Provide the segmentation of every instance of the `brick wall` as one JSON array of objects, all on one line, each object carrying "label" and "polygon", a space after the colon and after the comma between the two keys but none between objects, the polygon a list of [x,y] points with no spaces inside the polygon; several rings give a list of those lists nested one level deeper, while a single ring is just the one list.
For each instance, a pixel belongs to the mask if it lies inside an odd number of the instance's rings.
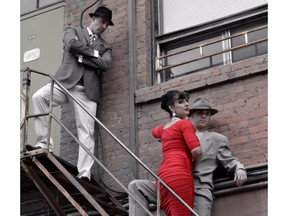
[{"label": "brick wall", "polygon": [[[102,36],[112,47],[112,66],[102,77],[102,92],[101,103],[98,107],[97,114],[97,118],[118,138],[129,147],[129,101],[128,64],[128,12],[127,10],[128,2],[124,0],[112,0],[106,1],[100,0],[98,3],[84,13],[83,20],[83,27],[86,28],[91,21],[88,13],[94,12],[97,7],[101,5],[105,5],[112,10],[113,14],[112,20],[115,26],[109,26]],[[129,173],[129,159],[125,151],[108,135],[106,131],[100,128],[100,136],[96,140],[96,145],[95,154],[100,160],[123,184],[127,185],[130,180]],[[66,0],[65,23],[66,26],[70,25],[79,26],[81,12],[95,1],[85,0]],[[60,156],[75,165],[76,165],[78,154],[78,146],[67,133],[62,130],[61,135],[61,141]],[[65,125],[74,131],[76,135],[75,122],[71,109],[68,105],[62,108],[62,119]],[[102,178],[108,186],[115,187],[115,183],[102,169],[98,169],[95,162],[92,172],[97,178]]]},{"label": "brick wall", "polygon": [[[143,162],[156,173],[162,159],[161,144],[150,135],[152,128],[168,121],[168,114],[161,110],[159,98],[167,91],[172,89],[187,90],[190,95],[190,103],[198,95],[208,97],[219,111],[213,118],[211,129],[224,134],[229,137],[232,152],[246,165],[250,165],[267,162],[267,60],[267,55],[260,56],[225,66],[220,66],[188,75],[160,84],[152,85],[151,30],[151,1],[136,0],[136,66],[135,77],[136,89],[135,94],[137,119],[136,120],[136,151]],[[84,15],[84,28],[90,23],[88,13],[93,11],[101,4],[106,4],[113,12],[113,21],[115,25],[108,28],[102,37],[113,46],[113,63],[109,71],[103,75],[102,83],[103,83],[101,103],[98,109],[97,118],[130,149],[130,125],[131,119],[129,102],[130,98],[129,73],[129,54],[128,1],[122,0],[102,0],[95,6],[87,11]],[[100,136],[97,143],[98,149],[95,153],[107,168],[126,186],[135,177],[131,172],[132,163],[130,157],[104,130],[100,128]],[[82,10],[95,1],[66,0],[65,24],[79,25],[79,20]],[[64,131],[62,131],[60,156],[76,165],[78,147]],[[75,124],[70,108],[65,106],[62,110],[62,119],[65,124],[75,131]],[[114,181],[100,169],[100,176],[98,170],[94,165],[93,174],[103,179],[107,185],[120,190]],[[139,178],[150,178],[146,172],[139,166]]]},{"label": "brick wall", "polygon": [[[168,121],[169,115],[165,111],[161,110],[159,98],[165,92],[172,89],[185,90],[190,93],[190,105],[197,96],[201,95],[207,98],[219,111],[212,119],[210,131],[212,130],[223,134],[229,138],[231,150],[245,165],[254,165],[267,162],[268,158],[267,153],[267,119],[268,115],[267,96],[267,55],[261,56],[235,63],[229,66],[221,66],[202,71],[175,79],[169,81],[164,83],[140,89],[136,91],[136,99],[138,106],[138,115],[139,157],[156,173],[162,160],[161,144],[151,134],[152,128],[159,125],[164,124]],[[141,178],[148,178],[147,172],[141,167],[139,173]]]}]

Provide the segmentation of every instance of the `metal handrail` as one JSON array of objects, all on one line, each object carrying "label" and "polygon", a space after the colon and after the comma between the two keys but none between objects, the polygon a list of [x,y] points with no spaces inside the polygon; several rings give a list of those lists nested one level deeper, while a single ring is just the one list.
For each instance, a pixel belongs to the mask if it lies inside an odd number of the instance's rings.
[{"label": "metal handrail", "polygon": [[[261,39],[253,42],[247,42],[243,45],[235,46],[235,47],[224,50],[207,55],[203,55],[203,53],[201,53],[201,50],[206,46],[220,42],[223,42],[230,39],[241,36],[242,35],[246,35],[249,33],[257,31],[268,28],[268,25],[264,25],[266,26],[263,26],[246,31],[227,37],[209,42],[200,45],[184,50],[169,54],[156,57],[156,72],[157,72],[176,67],[186,64],[196,61],[206,58],[214,56],[220,54],[228,52],[245,47],[251,45],[258,43],[263,42],[268,40],[268,38]],[[161,60],[165,58],[191,51],[196,49],[200,49],[200,53],[200,57],[190,60],[179,63],[172,65],[163,66]]]},{"label": "metal handrail", "polygon": [[[54,82],[73,100],[102,127],[119,145],[123,148],[147,171],[156,179],[158,180],[159,184],[161,184],[171,193],[175,196],[177,200],[181,202],[188,210],[196,216],[199,216],[188,204],[171,189],[168,185],[151,170],[131,151],[119,139],[95,116],[88,110],[82,104],[79,100],[75,97],[58,81],[52,76],[38,71],[27,68],[24,70],[20,70],[28,73],[32,72],[49,77],[54,84]],[[50,102],[50,112],[45,114],[31,115],[25,115],[25,121],[32,117],[36,117],[45,115],[49,115],[52,120],[52,118],[72,136],[72,137],[102,168],[104,170],[126,191],[146,212],[151,216],[153,216],[140,201],[137,200],[132,193],[130,193],[128,189],[105,167],[89,150],[89,149],[80,142],[77,137],[73,135],[71,131],[64,125],[61,122],[52,112],[52,102]],[[157,206],[161,205],[157,202]],[[53,83],[51,86],[51,88],[53,87]],[[49,140],[47,140],[49,146]],[[50,91],[53,93],[53,90]],[[160,190],[160,187],[157,189]],[[26,144],[24,141],[24,145]],[[51,126],[51,120],[50,121]]]}]

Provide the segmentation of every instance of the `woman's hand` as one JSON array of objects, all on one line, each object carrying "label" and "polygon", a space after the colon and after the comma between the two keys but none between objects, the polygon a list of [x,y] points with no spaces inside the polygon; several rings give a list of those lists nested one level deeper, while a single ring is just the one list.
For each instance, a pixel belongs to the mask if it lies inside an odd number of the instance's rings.
[{"label": "woman's hand", "polygon": [[191,151],[192,155],[192,163],[196,164],[199,163],[200,159],[201,161],[202,153],[202,148],[203,147],[199,146],[195,148]]}]

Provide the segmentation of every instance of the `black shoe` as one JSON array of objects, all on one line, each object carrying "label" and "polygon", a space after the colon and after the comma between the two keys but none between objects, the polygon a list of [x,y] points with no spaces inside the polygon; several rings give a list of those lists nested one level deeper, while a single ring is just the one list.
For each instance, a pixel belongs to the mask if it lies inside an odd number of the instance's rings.
[{"label": "black shoe", "polygon": [[41,147],[37,146],[39,147],[35,147],[31,145],[28,144],[25,146],[27,151],[33,151],[31,150],[41,149]]},{"label": "black shoe", "polygon": [[85,181],[91,183],[90,179],[88,177],[84,176],[80,177],[80,179]]}]

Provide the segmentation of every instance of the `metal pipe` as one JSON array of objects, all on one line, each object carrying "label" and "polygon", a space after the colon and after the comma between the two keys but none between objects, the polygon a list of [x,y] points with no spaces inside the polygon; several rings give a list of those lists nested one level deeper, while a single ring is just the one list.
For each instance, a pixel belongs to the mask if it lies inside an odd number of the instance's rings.
[{"label": "metal pipe", "polygon": [[261,182],[254,184],[241,186],[241,187],[232,188],[224,190],[214,192],[214,196],[217,197],[227,195],[243,192],[259,189],[266,188],[268,187],[268,181],[264,181],[266,182]]},{"label": "metal pipe", "polygon": [[50,145],[50,140],[51,132],[52,122],[52,118],[51,114],[52,114],[53,103],[53,99],[54,93],[53,95],[54,89],[54,82],[55,81],[51,80],[50,96],[49,112],[49,120],[48,124],[47,137],[47,146],[49,151]]},{"label": "metal pipe", "polygon": [[256,169],[268,167],[268,163],[266,161],[265,163],[261,163],[254,165],[252,165],[245,167],[247,171],[251,171]]},{"label": "metal pipe", "polygon": [[[229,188],[235,188],[237,187],[235,182],[234,180],[230,180],[230,181],[223,182],[215,184],[214,186],[214,190],[217,191],[218,191]],[[257,176],[248,176],[247,180],[244,185],[249,185],[254,183],[263,181],[267,181],[268,177],[268,176],[267,172],[266,174],[262,174]]]},{"label": "metal pipe", "polygon": [[99,0],[95,0],[97,1],[95,2],[82,11],[81,15],[80,16],[80,26],[83,30],[83,18],[84,12],[96,4]]},{"label": "metal pipe", "polygon": [[157,216],[160,216],[160,209],[161,211],[160,204],[160,189],[161,191],[160,184],[161,186],[160,182],[157,182],[157,190],[158,188],[157,193]]},{"label": "metal pipe", "polygon": [[25,105],[24,116],[23,133],[23,147],[22,151],[25,152],[26,148],[25,147],[27,143],[28,135],[28,121],[26,118],[29,114],[29,96],[31,80],[31,73],[29,68],[26,68],[23,75],[23,89],[25,96]]},{"label": "metal pipe", "polygon": [[[136,59],[136,35],[135,37],[136,20],[135,9],[136,11],[135,1],[128,1],[128,13],[129,43],[129,59],[128,57],[129,64],[128,62],[129,68],[129,98],[130,116],[129,114],[130,120],[129,118],[130,126],[130,149],[135,152],[136,155],[138,155],[137,149],[136,132],[136,120],[137,122],[136,114],[135,109],[136,111],[135,102],[135,78],[136,64],[137,66]],[[131,166],[130,170],[132,174],[133,174],[132,179],[137,179],[138,177],[138,167],[134,160],[131,159],[130,162]]]}]

